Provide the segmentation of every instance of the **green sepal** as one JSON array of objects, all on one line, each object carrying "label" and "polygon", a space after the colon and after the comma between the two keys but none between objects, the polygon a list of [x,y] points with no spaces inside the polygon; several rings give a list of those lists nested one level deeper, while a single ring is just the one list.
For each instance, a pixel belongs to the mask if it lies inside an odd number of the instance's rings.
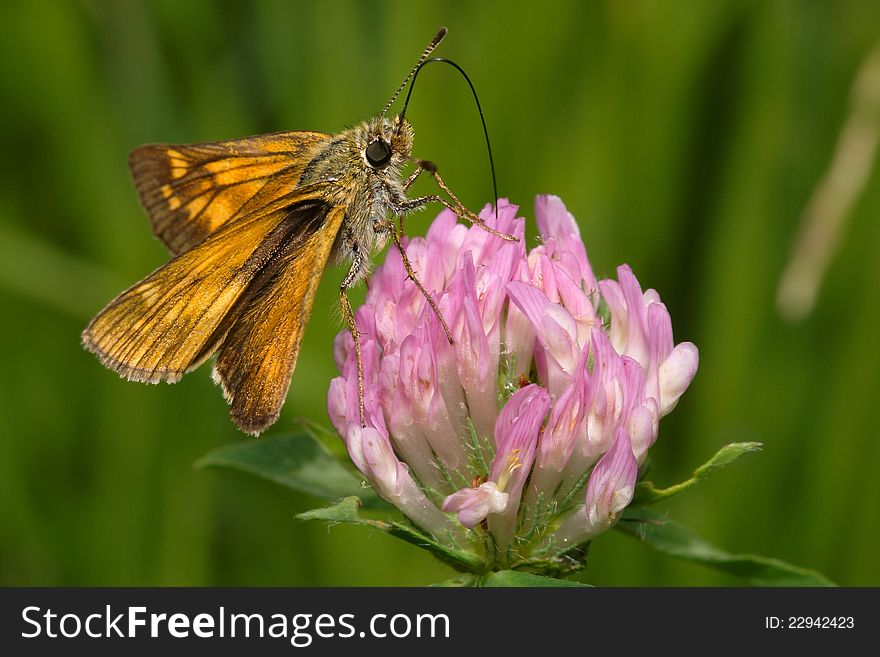
[{"label": "green sepal", "polygon": [[585,569],[587,565],[588,553],[591,542],[588,541],[579,545],[573,546],[563,552],[548,556],[528,557],[515,561],[511,565],[512,570],[553,578],[562,578]]}]

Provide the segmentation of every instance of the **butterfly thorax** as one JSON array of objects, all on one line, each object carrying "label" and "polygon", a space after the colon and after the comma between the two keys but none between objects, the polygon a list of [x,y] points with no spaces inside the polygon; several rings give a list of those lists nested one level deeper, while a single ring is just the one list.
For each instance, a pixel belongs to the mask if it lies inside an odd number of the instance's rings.
[{"label": "butterfly thorax", "polygon": [[[299,181],[299,186],[326,183],[328,187],[323,197],[331,203],[346,208],[345,218],[334,248],[332,258],[337,262],[350,261],[362,256],[368,256],[383,247],[389,238],[388,232],[380,227],[405,195],[400,171],[410,158],[413,139],[412,127],[405,119],[401,126],[398,118],[376,117],[340,133],[316,153],[305,169]],[[378,141],[387,145],[387,162],[369,157],[378,149],[381,153],[382,144],[374,145],[372,151],[367,150]]]}]

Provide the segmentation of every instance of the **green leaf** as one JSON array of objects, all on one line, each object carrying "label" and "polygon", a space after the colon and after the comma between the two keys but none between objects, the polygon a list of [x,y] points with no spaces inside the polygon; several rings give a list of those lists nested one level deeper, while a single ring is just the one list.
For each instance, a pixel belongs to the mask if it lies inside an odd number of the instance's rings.
[{"label": "green leaf", "polygon": [[351,462],[344,442],[336,432],[336,431],[309,419],[300,417],[296,419],[296,423],[300,425],[305,432],[309,435],[330,455],[345,463]]},{"label": "green leaf", "polygon": [[413,527],[399,522],[374,520],[361,517],[358,512],[360,501],[357,497],[351,496],[332,506],[309,511],[296,515],[299,520],[320,520],[332,523],[346,523],[372,527],[428,551],[438,559],[460,571],[467,572],[481,572],[485,567],[483,560],[474,553],[457,549],[445,544]]},{"label": "green leaf", "polygon": [[298,491],[326,499],[333,500],[352,495],[359,497],[365,506],[372,508],[388,507],[372,490],[362,485],[362,480],[329,453],[311,436],[304,434],[276,434],[220,447],[213,450],[196,462],[196,468],[217,467],[235,469],[253,474]]},{"label": "green leaf", "polygon": [[716,471],[721,469],[748,453],[762,450],[762,444],[758,442],[742,442],[729,444],[723,447],[708,461],[696,469],[690,479],[664,489],[658,489],[651,481],[642,481],[637,484],[634,497],[630,508],[646,506],[668,499],[689,489]]},{"label": "green leaf", "polygon": [[777,559],[747,554],[731,554],[709,543],[687,527],[644,509],[629,509],[617,525],[617,529],[637,538],[657,551],[688,561],[694,562],[744,579],[753,584],[763,586],[800,586],[817,587],[836,586],[833,582],[819,572],[792,565]]},{"label": "green leaf", "polygon": [[481,585],[485,587],[589,587],[590,585],[584,583],[510,570],[504,570],[491,573],[486,576],[482,580]]},{"label": "green leaf", "polygon": [[468,588],[477,586],[479,580],[478,576],[471,573],[463,573],[447,580],[430,585],[431,587],[442,588]]},{"label": "green leaf", "polygon": [[393,536],[417,546],[428,551],[441,561],[460,571],[467,572],[479,572],[485,569],[485,564],[482,558],[472,552],[456,549],[439,542],[434,538],[404,524],[395,522],[389,522],[387,532]]},{"label": "green leaf", "polygon": [[358,511],[361,506],[361,500],[355,496],[349,496],[334,505],[311,510],[298,514],[296,517],[301,520],[316,520],[325,521],[332,524],[341,523],[358,524],[372,526],[383,529],[381,522],[364,518],[359,515]]}]

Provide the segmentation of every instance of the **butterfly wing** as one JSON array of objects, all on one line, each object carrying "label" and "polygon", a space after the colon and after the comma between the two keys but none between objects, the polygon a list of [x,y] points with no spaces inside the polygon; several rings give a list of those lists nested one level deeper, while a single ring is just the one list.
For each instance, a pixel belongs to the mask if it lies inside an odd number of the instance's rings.
[{"label": "butterfly wing", "polygon": [[303,233],[295,240],[291,240],[253,282],[239,303],[240,311],[233,314],[234,322],[219,348],[212,377],[223,389],[233,421],[244,432],[257,435],[274,423],[284,402],[298,355],[300,344],[322,273],[325,267],[345,215],[344,206],[325,206],[320,228],[310,233]]},{"label": "butterfly wing", "polygon": [[173,254],[180,254],[199,243],[233,218],[246,216],[261,207],[273,203],[296,187],[303,171],[315,155],[332,139],[331,135],[315,132],[283,132],[236,140],[187,145],[147,145],[136,149],[130,154],[129,165],[139,197],[151,220],[153,231]]},{"label": "butterfly wing", "polygon": [[104,365],[130,380],[155,383],[160,381],[175,382],[209,356],[218,346],[242,305],[238,302],[264,270],[271,265],[278,254],[286,253],[290,243],[299,243],[319,230],[328,205],[317,196],[303,199],[288,207],[253,214],[225,226],[190,250],[178,256],[118,296],[89,323],[82,336],[84,346],[98,355]]}]

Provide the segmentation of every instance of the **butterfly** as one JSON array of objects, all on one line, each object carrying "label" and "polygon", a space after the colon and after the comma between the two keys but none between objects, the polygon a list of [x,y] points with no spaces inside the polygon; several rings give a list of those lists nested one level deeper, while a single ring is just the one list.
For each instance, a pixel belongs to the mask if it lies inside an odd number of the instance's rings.
[{"label": "butterfly", "polygon": [[[242,432],[257,436],[277,420],[289,387],[321,275],[328,263],[351,263],[339,291],[341,310],[354,339],[358,365],[361,417],[363,424],[363,380],[358,331],[346,291],[367,275],[371,255],[392,239],[401,252],[408,273],[446,326],[431,296],[421,285],[402,248],[400,234],[389,215],[400,217],[435,201],[497,235],[453,195],[431,162],[412,158],[413,130],[404,113],[388,118],[388,109],[448,32],[442,27],[380,115],[336,135],[305,131],[281,132],[236,140],[186,145],[145,145],[131,152],[129,163],[135,187],[156,234],[174,258],[112,300],[85,328],[81,341],[105,366],[131,381],[173,383],[216,354],[212,375],[228,402],[232,420]],[[436,194],[409,199],[405,193],[423,172],[429,173],[448,197]],[[414,162],[417,168],[403,179],[404,165]]]}]

